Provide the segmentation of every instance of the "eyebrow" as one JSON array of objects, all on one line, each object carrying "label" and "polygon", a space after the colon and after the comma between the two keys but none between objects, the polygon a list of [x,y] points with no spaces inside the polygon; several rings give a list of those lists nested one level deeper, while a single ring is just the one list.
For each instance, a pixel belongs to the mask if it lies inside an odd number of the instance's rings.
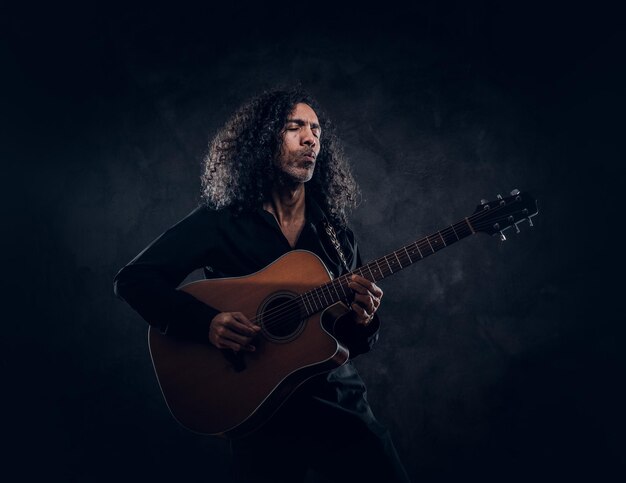
[{"label": "eyebrow", "polygon": [[[288,119],[286,122],[287,124],[292,123],[298,124],[299,126],[303,126],[307,124],[309,124],[308,122],[301,119]],[[319,124],[317,123],[310,123],[312,129],[316,128],[320,129],[321,128]]]}]

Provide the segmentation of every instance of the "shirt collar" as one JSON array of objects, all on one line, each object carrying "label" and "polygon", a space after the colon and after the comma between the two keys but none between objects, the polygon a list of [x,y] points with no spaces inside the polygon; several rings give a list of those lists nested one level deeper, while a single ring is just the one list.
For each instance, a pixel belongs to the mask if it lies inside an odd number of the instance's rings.
[{"label": "shirt collar", "polygon": [[[327,219],[326,215],[318,203],[313,196],[308,193],[305,193],[306,198],[305,201],[305,214],[307,221],[312,223],[316,225],[322,221]],[[269,213],[263,209],[261,204],[256,211],[263,216],[269,215]]]},{"label": "shirt collar", "polygon": [[316,225],[327,218],[324,212],[312,195],[306,194],[306,215],[308,220]]}]

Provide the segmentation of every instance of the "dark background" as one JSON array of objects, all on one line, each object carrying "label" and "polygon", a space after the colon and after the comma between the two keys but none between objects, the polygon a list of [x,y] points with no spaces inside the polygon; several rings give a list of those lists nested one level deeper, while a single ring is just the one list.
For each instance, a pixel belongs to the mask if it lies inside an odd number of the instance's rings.
[{"label": "dark background", "polygon": [[193,434],[178,426],[163,403],[148,357],[145,322],[111,292],[114,274],[157,235],[193,209],[199,200],[200,163],[209,139],[243,100],[274,84],[299,82],[317,97],[339,129],[364,197],[351,222],[368,260],[471,214],[479,200],[518,188],[539,199],[540,215],[505,243],[485,236],[475,236],[381,283],[385,293],[381,338],[374,352],[356,359],[376,415],[388,426],[411,477],[420,482],[606,480],[624,469],[624,373],[620,202],[625,78],[620,15],[602,4],[482,1],[435,1],[403,6],[329,6],[301,3],[188,7],[181,3],[115,7],[108,3],[85,2],[65,7],[30,4],[0,11],[2,75],[3,267],[3,349],[5,444],[3,471],[24,482],[36,477],[52,481],[225,481],[229,459],[226,442]]}]

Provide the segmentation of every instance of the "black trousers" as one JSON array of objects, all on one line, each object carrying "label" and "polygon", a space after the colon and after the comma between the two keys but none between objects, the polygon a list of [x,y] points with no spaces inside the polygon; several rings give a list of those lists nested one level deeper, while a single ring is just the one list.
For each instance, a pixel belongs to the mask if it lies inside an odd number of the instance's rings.
[{"label": "black trousers", "polygon": [[293,483],[305,481],[308,471],[312,472],[307,481],[323,482],[397,482],[407,483],[409,480],[392,442],[389,432],[375,420],[366,422],[351,413],[336,408],[324,407],[299,411],[292,409],[280,411],[263,427],[248,437],[231,441],[233,481],[244,483],[287,482]]}]

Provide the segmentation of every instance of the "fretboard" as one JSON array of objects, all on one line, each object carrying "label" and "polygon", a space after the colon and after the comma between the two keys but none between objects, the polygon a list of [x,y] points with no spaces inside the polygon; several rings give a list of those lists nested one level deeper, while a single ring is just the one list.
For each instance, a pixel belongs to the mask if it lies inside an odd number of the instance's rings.
[{"label": "fretboard", "polygon": [[305,316],[309,316],[322,310],[339,301],[348,302],[352,299],[353,292],[348,286],[351,274],[357,274],[371,281],[376,282],[394,274],[407,267],[467,237],[475,232],[472,223],[473,216],[462,220],[442,230],[404,246],[393,252],[366,264],[321,286],[315,288],[299,296],[301,306],[305,313]]}]

